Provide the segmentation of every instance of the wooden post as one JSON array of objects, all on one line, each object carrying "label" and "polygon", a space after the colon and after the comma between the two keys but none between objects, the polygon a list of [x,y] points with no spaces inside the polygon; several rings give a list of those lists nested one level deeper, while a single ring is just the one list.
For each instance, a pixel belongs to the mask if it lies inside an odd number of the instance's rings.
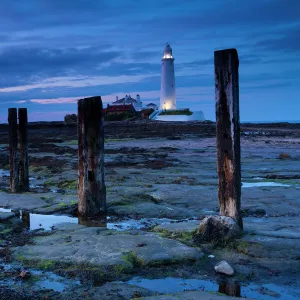
[{"label": "wooden post", "polygon": [[27,112],[27,108],[19,108],[18,110],[19,122],[19,136],[20,158],[20,189],[27,191],[29,190],[29,181],[28,160],[28,125]]},{"label": "wooden post", "polygon": [[78,212],[80,216],[87,216],[92,217],[106,213],[106,189],[104,179],[104,134],[102,101],[100,96],[97,96],[78,100],[78,118],[77,122],[78,128],[78,157],[79,161],[78,170]]},{"label": "wooden post", "polygon": [[9,108],[8,111],[9,134],[9,141],[10,163],[10,190],[14,193],[18,191],[19,187],[19,174],[18,153],[18,146],[17,125],[17,109],[15,108]]},{"label": "wooden post", "polygon": [[239,63],[237,49],[228,49],[214,52],[215,78],[216,119],[217,155],[218,181],[218,196],[220,207],[220,215],[225,216],[232,217],[242,229],[243,227],[242,218],[240,212],[241,182],[240,146],[239,100],[239,76],[238,71]]}]

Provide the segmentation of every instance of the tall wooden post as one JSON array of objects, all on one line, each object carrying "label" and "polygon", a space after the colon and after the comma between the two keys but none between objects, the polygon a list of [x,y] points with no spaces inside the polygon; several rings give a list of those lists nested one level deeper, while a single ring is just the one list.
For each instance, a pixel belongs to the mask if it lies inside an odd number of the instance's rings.
[{"label": "tall wooden post", "polygon": [[10,164],[10,190],[14,193],[18,191],[19,187],[19,174],[18,153],[18,145],[17,124],[17,109],[15,108],[9,108],[8,111],[9,136],[9,142]]},{"label": "tall wooden post", "polygon": [[29,190],[29,180],[28,159],[28,125],[27,112],[27,108],[19,108],[18,110],[19,122],[19,137],[20,159],[20,188],[25,191]]},{"label": "tall wooden post", "polygon": [[240,227],[243,228],[242,218],[240,212],[241,182],[240,146],[239,100],[239,75],[238,71],[239,63],[237,49],[228,49],[214,52],[215,78],[216,121],[217,151],[218,185],[218,196],[220,207],[220,215],[231,217],[235,220]]},{"label": "tall wooden post", "polygon": [[78,100],[78,105],[78,156],[79,160],[78,173],[78,211],[79,215],[92,217],[106,213],[106,190],[104,178],[104,134],[102,101],[100,96],[98,96]]}]

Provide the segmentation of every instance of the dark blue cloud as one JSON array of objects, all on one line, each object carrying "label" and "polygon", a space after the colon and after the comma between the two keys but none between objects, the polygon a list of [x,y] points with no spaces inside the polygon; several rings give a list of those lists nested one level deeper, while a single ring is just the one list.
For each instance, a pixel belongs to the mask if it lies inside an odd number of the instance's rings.
[{"label": "dark blue cloud", "polygon": [[[112,51],[104,52],[95,47],[89,47],[81,50],[72,48],[62,49],[50,49],[26,47],[9,47],[4,49],[0,55],[0,70],[7,76],[15,75],[17,74],[22,76],[23,82],[27,77],[28,79],[32,76],[42,76],[46,77],[63,76],[73,73],[84,74],[88,71],[91,75],[91,70],[96,69],[97,65],[102,63],[111,61],[113,59],[118,57],[118,52]],[[16,81],[12,80],[9,85],[16,85]]]},{"label": "dark blue cloud", "polygon": [[293,27],[287,31],[283,31],[283,33],[278,32],[278,36],[265,39],[258,42],[256,44],[257,47],[263,50],[274,52],[279,52],[283,54],[288,53],[295,53],[300,54],[300,38],[299,40],[300,32],[300,25]]}]

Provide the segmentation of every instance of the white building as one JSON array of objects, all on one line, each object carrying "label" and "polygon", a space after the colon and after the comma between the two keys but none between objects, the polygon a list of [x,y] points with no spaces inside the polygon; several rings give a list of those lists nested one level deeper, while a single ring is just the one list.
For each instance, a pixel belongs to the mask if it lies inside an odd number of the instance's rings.
[{"label": "white building", "polygon": [[160,107],[161,110],[165,110],[176,109],[176,104],[175,83],[174,62],[174,58],[172,54],[172,49],[168,43],[167,44],[164,49],[163,56],[161,60],[162,62],[161,84]]},{"label": "white building", "polygon": [[136,97],[136,99],[132,98],[130,95],[126,95],[124,98],[118,99],[118,96],[116,96],[116,101],[112,102],[112,105],[125,105],[132,104],[134,107],[136,111],[140,111],[142,108],[142,102],[141,102],[139,94],[137,94]]}]

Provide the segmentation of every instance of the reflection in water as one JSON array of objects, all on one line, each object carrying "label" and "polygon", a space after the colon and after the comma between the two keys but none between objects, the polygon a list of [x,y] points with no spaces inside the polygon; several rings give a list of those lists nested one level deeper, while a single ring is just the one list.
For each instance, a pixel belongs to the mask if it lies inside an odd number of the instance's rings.
[{"label": "reflection in water", "polygon": [[166,293],[176,293],[188,290],[195,290],[211,292],[217,292],[231,296],[239,297],[243,297],[260,300],[273,300],[277,298],[284,300],[300,300],[300,291],[298,287],[284,286],[273,284],[259,284],[251,283],[248,285],[241,285],[237,282],[229,283],[224,283],[218,284],[210,280],[194,279],[187,279],[171,277],[151,279],[140,277],[135,277],[130,280],[123,282],[116,282],[119,283],[123,283],[132,285],[142,287],[155,292]]},{"label": "reflection in water", "polygon": [[17,217],[21,219],[23,223],[25,228],[31,230],[42,229],[47,230],[51,230],[53,226],[62,223],[73,223],[78,224],[78,219],[79,218],[62,215],[47,215],[31,213],[28,212],[23,210],[15,210],[4,208],[0,208],[0,212],[11,212],[15,213]]},{"label": "reflection in water", "polygon": [[100,227],[107,228],[107,217],[106,215],[102,215],[96,218],[91,218],[79,216],[78,219],[78,224],[90,227]]},{"label": "reflection in water", "polygon": [[221,293],[225,294],[229,296],[241,297],[241,288],[240,284],[236,283],[222,283],[219,285],[219,289],[218,292]]},{"label": "reflection in water", "polygon": [[216,291],[219,285],[211,281],[196,279],[187,279],[171,277],[161,278],[155,279],[151,279],[139,277],[135,277],[130,280],[124,283],[148,289],[155,292],[164,293],[175,293],[182,292],[188,290],[201,290],[201,291],[205,290]]},{"label": "reflection in water", "polygon": [[19,210],[11,210],[9,211],[15,213],[17,217],[20,217],[21,213],[21,211]]},{"label": "reflection in water", "polygon": [[21,217],[24,227],[29,230],[30,228],[30,213],[25,211],[21,211]]},{"label": "reflection in water", "polygon": [[54,227],[52,226],[62,223],[69,223],[78,224],[78,218],[61,215],[46,215],[30,213],[30,230],[40,229],[42,228],[45,230],[50,230]]}]

